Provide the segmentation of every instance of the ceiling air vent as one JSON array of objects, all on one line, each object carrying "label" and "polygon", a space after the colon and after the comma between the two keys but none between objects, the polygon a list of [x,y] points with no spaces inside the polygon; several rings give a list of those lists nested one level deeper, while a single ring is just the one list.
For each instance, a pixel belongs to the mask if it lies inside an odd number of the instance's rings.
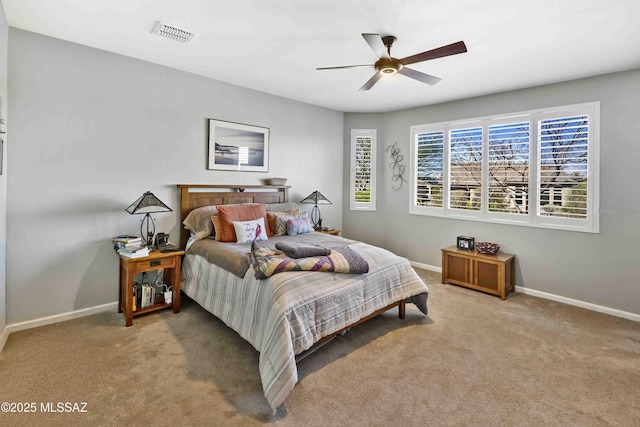
[{"label": "ceiling air vent", "polygon": [[158,23],[152,32],[152,33],[160,36],[166,38],[182,43],[188,43],[195,35],[195,34],[185,30],[176,27],[161,23]]}]

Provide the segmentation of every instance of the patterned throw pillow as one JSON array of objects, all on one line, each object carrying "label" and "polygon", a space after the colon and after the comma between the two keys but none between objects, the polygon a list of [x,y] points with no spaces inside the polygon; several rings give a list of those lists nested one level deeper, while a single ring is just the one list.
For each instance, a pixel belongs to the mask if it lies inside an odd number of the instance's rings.
[{"label": "patterned throw pillow", "polygon": [[291,215],[274,213],[275,217],[275,230],[273,230],[275,236],[282,236],[287,234],[287,221],[291,219],[304,218],[308,218],[308,212],[302,212],[300,213]]},{"label": "patterned throw pillow", "polygon": [[[299,209],[295,209],[295,210],[283,212],[277,211],[270,211],[272,212],[267,211],[267,225],[268,227],[267,232],[269,237],[274,236],[276,231],[276,215],[294,215],[300,213]],[[264,205],[268,207],[270,205]]]},{"label": "patterned throw pillow", "polygon": [[286,224],[287,230],[287,235],[296,235],[311,232],[312,228],[311,227],[310,220],[307,216],[302,218],[298,218],[292,219],[287,220]]},{"label": "patterned throw pillow", "polygon": [[259,219],[248,221],[233,221],[234,230],[237,237],[237,243],[250,243],[255,240],[266,240],[268,239],[264,222],[264,218],[257,218]]}]

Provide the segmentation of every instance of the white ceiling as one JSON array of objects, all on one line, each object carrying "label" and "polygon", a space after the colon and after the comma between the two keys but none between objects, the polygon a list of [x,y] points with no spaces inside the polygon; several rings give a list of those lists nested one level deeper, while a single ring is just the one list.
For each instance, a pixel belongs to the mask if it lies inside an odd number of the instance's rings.
[{"label": "white ceiling", "polygon": [[[10,26],[136,58],[292,99],[345,112],[383,112],[619,71],[640,68],[640,0],[234,0],[1,0]],[[373,67],[317,72],[316,67],[375,63],[376,57],[360,33],[392,34],[398,38],[391,55],[400,58],[462,40],[467,44],[467,53],[414,64],[409,67],[443,78],[439,84],[430,86],[400,75],[384,78],[369,91],[358,90],[374,73]],[[158,21],[197,33],[190,43],[182,44],[151,34]]]}]

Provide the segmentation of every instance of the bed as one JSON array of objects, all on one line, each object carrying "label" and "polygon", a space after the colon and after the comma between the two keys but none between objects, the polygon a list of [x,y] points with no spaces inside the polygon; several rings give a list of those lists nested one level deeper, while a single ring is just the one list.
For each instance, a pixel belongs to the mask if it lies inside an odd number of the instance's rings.
[{"label": "bed", "polygon": [[[274,411],[282,404],[297,382],[297,357],[311,351],[338,334],[397,305],[400,318],[405,318],[405,303],[414,303],[426,316],[428,289],[406,260],[384,249],[341,237],[312,231],[292,235],[275,235],[275,228],[267,239],[243,243],[218,241],[209,234],[213,230],[222,235],[219,217],[214,228],[210,216],[217,217],[220,210],[249,207],[256,207],[270,213],[262,219],[255,219],[266,228],[274,228],[274,218],[278,219],[277,226],[282,226],[281,218],[305,217],[288,198],[288,186],[238,186],[206,185],[180,185],[181,220],[185,227],[181,234],[180,245],[187,248],[182,267],[182,289],[184,293],[235,331],[259,352],[259,369],[265,398]],[[339,269],[339,263],[329,263],[337,272],[313,271],[283,271],[258,280],[258,257],[247,254],[269,253],[282,245],[325,248],[332,256],[347,253],[364,262],[367,269],[350,271],[354,264],[348,264],[345,271]],[[313,258],[300,258],[292,261],[306,261]],[[262,232],[261,227],[256,228],[256,236]],[[297,222],[289,218],[287,226]],[[243,231],[237,228],[239,240]],[[193,218],[199,219],[199,226]]]}]

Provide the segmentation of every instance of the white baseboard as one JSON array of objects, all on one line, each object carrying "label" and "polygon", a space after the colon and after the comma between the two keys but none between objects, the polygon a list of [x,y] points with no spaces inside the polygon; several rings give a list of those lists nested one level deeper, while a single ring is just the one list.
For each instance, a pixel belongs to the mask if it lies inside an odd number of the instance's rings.
[{"label": "white baseboard", "polygon": [[442,272],[442,271],[441,267],[438,267],[426,264],[420,263],[413,261],[409,261],[412,266],[415,267],[440,273]]},{"label": "white baseboard", "polygon": [[88,308],[82,309],[32,320],[10,324],[6,326],[3,335],[8,336],[10,333],[33,328],[52,324],[64,321],[83,317],[110,310],[117,309],[118,305],[117,301],[110,303]]},{"label": "white baseboard", "polygon": [[521,293],[571,305],[606,314],[638,322],[640,322],[640,315],[608,307],[590,303],[549,293],[536,290],[516,285],[515,290]]},{"label": "white baseboard", "polygon": [[[571,305],[606,314],[626,319],[637,322],[640,322],[640,314],[631,313],[616,309],[561,296],[521,286],[516,286],[515,290],[520,293]],[[410,261],[410,264],[415,267],[436,272],[442,272],[441,267]]]},{"label": "white baseboard", "polygon": [[9,332],[8,332],[6,327],[4,327],[0,336],[0,352],[2,352],[8,338]]}]

